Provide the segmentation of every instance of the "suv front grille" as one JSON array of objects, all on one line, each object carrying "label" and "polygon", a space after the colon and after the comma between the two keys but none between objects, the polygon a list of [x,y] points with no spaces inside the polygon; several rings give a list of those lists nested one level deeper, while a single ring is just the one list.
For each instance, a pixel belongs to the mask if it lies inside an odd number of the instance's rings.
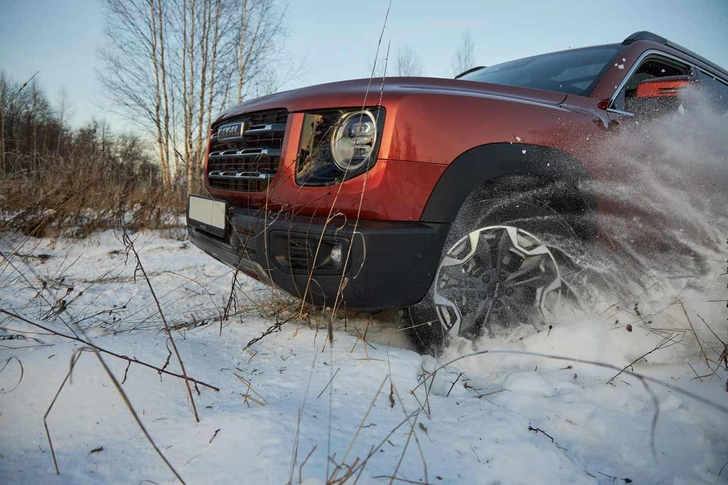
[{"label": "suv front grille", "polygon": [[[266,189],[278,170],[283,140],[285,134],[288,112],[285,108],[242,115],[228,120],[214,127],[210,139],[210,146],[207,167],[209,186],[217,189],[245,192],[258,192]],[[218,140],[219,127],[237,123],[243,123],[242,135],[223,135],[226,139]]]}]

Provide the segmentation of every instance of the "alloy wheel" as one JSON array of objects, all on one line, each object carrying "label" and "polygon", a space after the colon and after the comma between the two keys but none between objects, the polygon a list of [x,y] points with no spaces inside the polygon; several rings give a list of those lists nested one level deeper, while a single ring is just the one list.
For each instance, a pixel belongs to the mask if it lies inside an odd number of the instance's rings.
[{"label": "alloy wheel", "polygon": [[539,329],[544,317],[559,299],[562,289],[559,268],[549,248],[534,235],[512,226],[491,226],[472,231],[454,244],[444,256],[436,273],[434,291],[434,301],[438,318],[446,333],[468,337],[477,336],[484,331],[492,333],[499,328],[508,328],[523,324],[530,324]]}]

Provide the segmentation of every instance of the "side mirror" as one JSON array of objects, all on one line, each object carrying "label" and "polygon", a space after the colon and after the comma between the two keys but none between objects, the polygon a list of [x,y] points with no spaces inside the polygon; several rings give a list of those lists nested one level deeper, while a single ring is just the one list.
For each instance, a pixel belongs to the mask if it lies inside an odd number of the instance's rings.
[{"label": "side mirror", "polygon": [[649,79],[638,84],[632,95],[625,98],[625,105],[626,111],[633,113],[637,116],[644,117],[654,117],[673,112],[678,111],[683,101],[680,96],[681,93],[685,88],[697,82],[692,76],[680,75],[682,76],[671,76]]}]

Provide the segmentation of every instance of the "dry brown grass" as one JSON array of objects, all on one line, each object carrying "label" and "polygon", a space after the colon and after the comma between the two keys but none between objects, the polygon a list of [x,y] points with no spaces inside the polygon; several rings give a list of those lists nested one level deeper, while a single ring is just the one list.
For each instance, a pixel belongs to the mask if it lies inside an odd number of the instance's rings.
[{"label": "dry brown grass", "polygon": [[39,237],[68,236],[82,238],[95,231],[118,227],[120,218],[124,217],[124,224],[131,232],[143,229],[167,229],[179,226],[180,216],[184,215],[186,197],[181,184],[169,187],[156,183],[158,178],[150,174],[143,174],[92,158],[49,159],[34,169],[23,168],[7,170],[0,178],[0,231],[11,230],[19,231],[28,236]]}]

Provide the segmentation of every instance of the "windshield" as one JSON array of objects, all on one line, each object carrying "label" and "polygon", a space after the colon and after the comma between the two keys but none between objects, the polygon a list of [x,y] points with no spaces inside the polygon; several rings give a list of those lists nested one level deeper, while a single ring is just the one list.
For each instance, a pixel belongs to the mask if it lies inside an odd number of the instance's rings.
[{"label": "windshield", "polygon": [[547,54],[504,63],[489,67],[484,67],[463,75],[457,79],[552,91],[583,96],[588,96],[609,67],[611,59],[623,49],[623,45],[609,45]]}]

